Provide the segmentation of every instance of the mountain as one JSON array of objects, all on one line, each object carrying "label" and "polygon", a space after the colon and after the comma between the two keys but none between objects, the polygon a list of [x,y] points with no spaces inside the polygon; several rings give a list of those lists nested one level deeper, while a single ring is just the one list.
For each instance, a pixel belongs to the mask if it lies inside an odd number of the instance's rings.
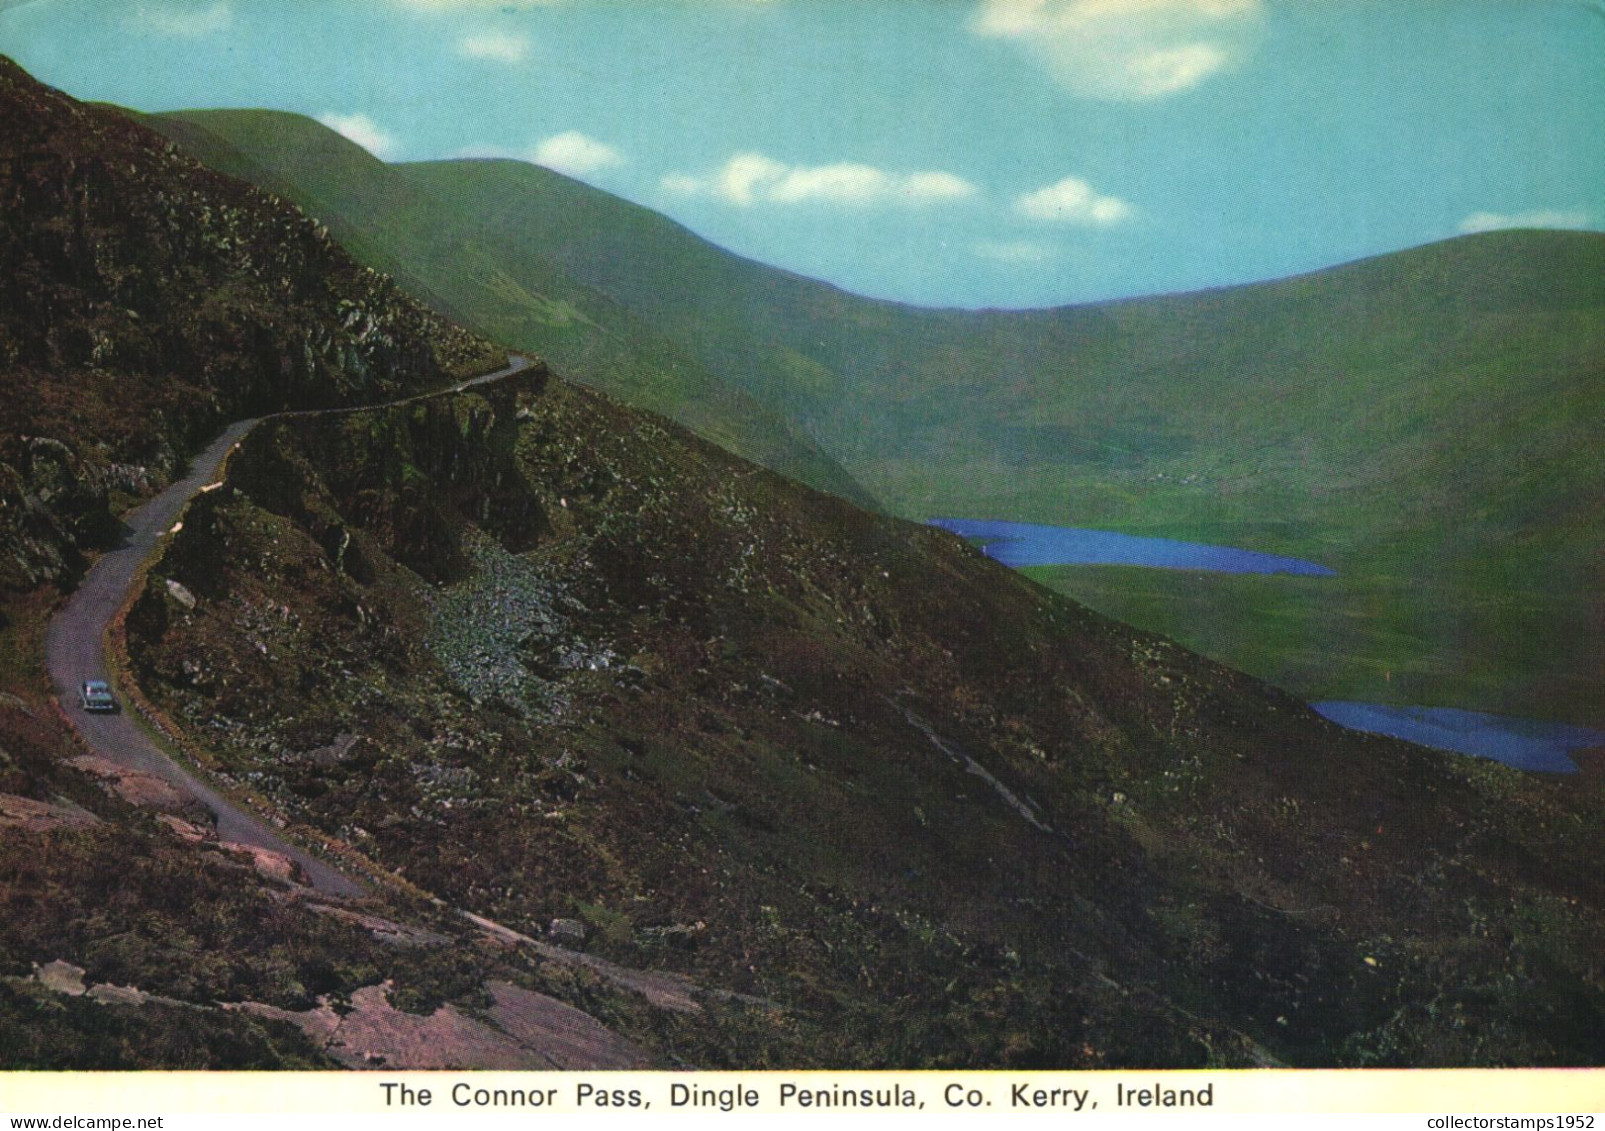
[{"label": "mountain", "polygon": [[[1024,312],[927,310],[865,299],[728,253],[655,213],[531,164],[478,160],[392,166],[386,193],[422,193],[451,212],[451,229],[601,294],[713,376],[811,437],[893,514],[1026,520],[1214,542],[1317,560],[1338,570],[1335,581],[1070,567],[1037,571],[1040,580],[1310,697],[1450,705],[1605,724],[1598,693],[1605,667],[1580,626],[1605,624],[1597,539],[1605,471],[1592,439],[1605,381],[1605,235],[1521,230],[1470,236],[1296,278],[1202,293]],[[369,205],[381,193],[341,164],[312,158],[339,144],[314,124],[253,111],[162,116],[156,123],[172,133],[202,125],[260,171],[337,205],[350,238],[389,247],[421,229]],[[489,306],[470,301],[460,312],[478,326]],[[440,272],[423,265],[418,285],[439,290]]]},{"label": "mountain", "polygon": [[1335,582],[1045,570],[1040,579],[1310,696],[1466,706],[1605,723],[1598,692],[1605,670],[1578,624],[1602,624],[1598,543],[1605,470],[1591,435],[1605,400],[1605,235],[1508,231],[1458,239],[1300,278],[1206,293],[1029,312],[930,311],[866,300],[731,256],[652,213],[527,165],[447,162],[405,167],[419,184],[476,216],[498,238],[527,240],[695,350],[708,367],[799,422],[890,510],[908,517],[960,516],[1087,526],[1231,545],[1317,560],[1339,571]]},{"label": "mountain", "polygon": [[[342,900],[295,883],[287,861],[226,847],[191,801],[85,756],[44,690],[40,638],[60,595],[49,580],[0,594],[0,1030],[8,1066],[205,1067],[604,1064],[722,1067],[1597,1064],[1605,893],[1595,860],[1601,791],[1337,729],[1279,690],[1076,605],[938,530],[867,511],[746,462],[680,427],[533,366],[504,379],[429,398],[272,417],[244,434],[214,489],[197,492],[127,605],[124,689],[211,781],[367,881],[369,896]],[[198,170],[138,127],[45,90],[8,67],[0,114],[34,113],[51,144],[0,150],[0,193],[41,192],[35,226],[71,232],[78,195],[58,187],[89,162],[129,196],[160,171],[174,230],[196,230],[228,200],[243,231],[279,216],[291,248],[305,220],[281,202]],[[167,303],[139,320],[179,337],[212,290],[218,251],[192,245],[166,262]],[[377,282],[367,314],[382,326],[429,318],[404,357],[488,347]],[[363,278],[332,245],[300,327],[333,334]],[[70,318],[103,285],[80,259],[37,255],[36,282]],[[109,270],[153,228],[108,203],[88,260]],[[306,380],[291,366],[255,392],[310,408],[356,397]],[[266,333],[298,308],[293,288],[268,292],[238,314],[241,334]],[[39,437],[94,455],[116,438],[64,417]],[[49,359],[2,370],[19,401],[59,380]],[[228,250],[226,280],[278,254],[267,238]]]},{"label": "mountain", "polygon": [[503,238],[437,195],[324,126],[298,115],[260,111],[204,111],[142,118],[212,166],[248,180],[304,206],[369,263],[395,276],[413,293],[498,341],[544,355],[567,375],[637,405],[666,414],[734,452],[817,487],[869,506],[874,500],[811,440],[738,384],[712,373],[681,340],[668,336],[605,291],[582,283],[528,240]]}]

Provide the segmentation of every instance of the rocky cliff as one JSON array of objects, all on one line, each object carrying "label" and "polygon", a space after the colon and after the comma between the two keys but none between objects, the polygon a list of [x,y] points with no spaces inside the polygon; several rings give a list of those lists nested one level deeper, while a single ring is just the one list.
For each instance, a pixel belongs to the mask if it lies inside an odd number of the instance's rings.
[{"label": "rocky cliff", "polygon": [[500,356],[491,347],[399,293],[390,280],[356,264],[297,208],[200,166],[112,109],[81,105],[34,81],[8,60],[0,58],[0,368],[8,394],[0,405],[0,585],[21,589],[71,573],[79,549],[114,530],[111,509],[165,479],[196,440],[227,421],[276,409],[382,400],[493,365]]}]

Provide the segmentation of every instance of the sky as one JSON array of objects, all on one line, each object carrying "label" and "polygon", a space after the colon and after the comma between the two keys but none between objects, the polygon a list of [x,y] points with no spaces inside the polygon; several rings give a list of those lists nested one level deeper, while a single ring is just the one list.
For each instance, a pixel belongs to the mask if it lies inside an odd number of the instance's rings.
[{"label": "sky", "polygon": [[497,155],[534,161],[656,210],[730,250],[868,295],[930,305],[1034,307],[1271,279],[1481,230],[1517,226],[1605,230],[1605,4],[1558,0],[332,0],[0,0],[0,51],[69,95],[147,110],[261,106],[311,115],[391,162]]}]

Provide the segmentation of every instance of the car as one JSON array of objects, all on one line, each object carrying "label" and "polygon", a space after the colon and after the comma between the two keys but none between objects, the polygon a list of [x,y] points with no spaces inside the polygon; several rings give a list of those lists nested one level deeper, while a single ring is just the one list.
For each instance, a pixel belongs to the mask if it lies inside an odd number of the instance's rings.
[{"label": "car", "polygon": [[118,708],[118,704],[108,684],[101,680],[89,680],[82,683],[79,691],[80,705],[83,710],[88,711],[115,712]]}]

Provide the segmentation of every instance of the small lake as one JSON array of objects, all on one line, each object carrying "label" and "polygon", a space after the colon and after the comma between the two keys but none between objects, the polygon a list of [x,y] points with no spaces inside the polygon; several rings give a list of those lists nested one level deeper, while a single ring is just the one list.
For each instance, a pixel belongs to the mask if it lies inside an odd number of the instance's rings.
[{"label": "small lake", "polygon": [[1321,716],[1350,729],[1392,737],[1443,750],[1492,759],[1522,770],[1552,773],[1576,773],[1579,766],[1568,756],[1572,751],[1605,745],[1605,732],[1569,724],[1502,716],[1451,708],[1398,707],[1347,701],[1323,701],[1311,705]]},{"label": "small lake", "polygon": [[1012,568],[1065,564],[1104,564],[1237,573],[1335,576],[1334,570],[1310,561],[1224,546],[1130,535],[1101,530],[981,519],[934,518],[927,523],[981,543],[984,554]]}]

